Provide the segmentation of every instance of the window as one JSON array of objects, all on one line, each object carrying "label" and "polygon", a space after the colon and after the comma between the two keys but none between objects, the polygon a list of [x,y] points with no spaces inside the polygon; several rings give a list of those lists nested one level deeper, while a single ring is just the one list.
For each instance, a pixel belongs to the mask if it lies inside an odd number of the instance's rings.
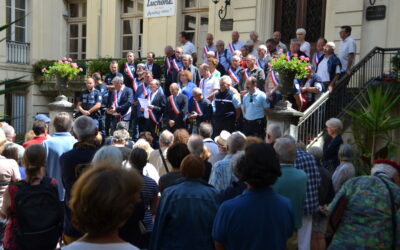
[{"label": "window", "polygon": [[72,2],[68,4],[69,15],[68,22],[68,56],[74,59],[86,59],[86,22],[87,2]]},{"label": "window", "polygon": [[121,12],[122,26],[122,57],[125,58],[128,51],[133,51],[135,54],[135,56],[142,57],[143,27],[143,0],[122,0],[122,8]]},{"label": "window", "polygon": [[[23,90],[16,90],[5,94],[4,105],[5,117],[12,119],[8,122],[14,127],[16,135],[23,135],[26,131],[26,104],[27,92]],[[15,82],[6,87],[19,87],[28,83],[26,82]]]},{"label": "window", "polygon": [[183,24],[182,31],[189,33],[189,39],[196,47],[198,56],[202,54],[202,48],[206,41],[206,36],[208,32],[208,22],[209,24],[208,15],[208,1],[198,0],[185,0],[182,12],[183,16]]},{"label": "window", "polygon": [[6,0],[6,23],[10,23],[16,20],[21,19],[17,22],[9,27],[6,32],[6,41],[13,41],[21,43],[25,43],[27,39],[27,33],[26,29],[27,25],[26,11],[27,7],[26,0]]}]

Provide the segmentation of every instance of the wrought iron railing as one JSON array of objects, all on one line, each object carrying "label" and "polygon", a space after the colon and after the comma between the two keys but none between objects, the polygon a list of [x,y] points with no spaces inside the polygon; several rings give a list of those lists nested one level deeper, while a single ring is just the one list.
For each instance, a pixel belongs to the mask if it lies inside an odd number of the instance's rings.
[{"label": "wrought iron railing", "polygon": [[24,43],[12,41],[7,41],[7,62],[11,63],[22,64],[29,64],[30,62],[30,44],[28,43]]},{"label": "wrought iron railing", "polygon": [[382,78],[384,74],[391,71],[392,67],[392,59],[396,54],[400,53],[400,48],[393,48],[387,49],[375,47],[358,63],[351,69],[351,74],[346,76],[339,80],[331,93],[327,92],[323,93],[321,97],[311,106],[305,111],[298,124],[298,140],[306,144],[311,145],[319,139],[325,133],[325,121],[332,117],[339,117],[343,116],[345,110],[354,104],[354,100],[365,91],[368,86],[378,78]]}]

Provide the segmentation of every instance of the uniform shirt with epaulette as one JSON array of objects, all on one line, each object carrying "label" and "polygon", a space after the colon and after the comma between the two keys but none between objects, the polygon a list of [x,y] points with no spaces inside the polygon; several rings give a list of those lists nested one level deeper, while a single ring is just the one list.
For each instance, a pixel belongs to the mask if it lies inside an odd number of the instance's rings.
[{"label": "uniform shirt with epaulette", "polygon": [[107,106],[108,96],[108,88],[103,84],[101,83],[97,85],[96,84],[95,88],[98,92],[99,90],[102,100],[101,104],[102,108],[105,108]]},{"label": "uniform shirt with epaulette", "polygon": [[[102,96],[100,92],[96,89],[94,89],[91,91],[90,91],[86,89],[82,92],[80,97],[81,107],[85,110],[89,110],[97,103],[102,103]],[[96,111],[90,114],[90,117],[95,118],[97,119],[100,115],[100,114],[99,110]]]},{"label": "uniform shirt with epaulette", "polygon": [[118,76],[124,78],[122,74],[118,72],[114,73],[116,74],[108,73],[105,77],[105,78],[104,82],[108,85],[112,85],[112,81],[114,78],[114,77]]}]

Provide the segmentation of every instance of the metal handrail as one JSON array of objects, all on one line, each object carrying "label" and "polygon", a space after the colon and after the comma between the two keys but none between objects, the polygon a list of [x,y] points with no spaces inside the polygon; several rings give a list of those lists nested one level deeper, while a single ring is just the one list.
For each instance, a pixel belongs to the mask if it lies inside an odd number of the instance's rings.
[{"label": "metal handrail", "polygon": [[[298,139],[309,146],[319,139],[325,133],[325,121],[331,117],[339,117],[343,115],[345,110],[354,104],[355,98],[365,91],[368,86],[377,78],[382,77],[386,70],[391,67],[391,56],[397,53],[400,53],[400,48],[385,48],[375,47],[361,60],[351,69],[351,74],[340,79],[335,86],[332,92],[326,92],[307,109],[299,120],[298,127]],[[388,54],[390,58],[385,58]]]}]

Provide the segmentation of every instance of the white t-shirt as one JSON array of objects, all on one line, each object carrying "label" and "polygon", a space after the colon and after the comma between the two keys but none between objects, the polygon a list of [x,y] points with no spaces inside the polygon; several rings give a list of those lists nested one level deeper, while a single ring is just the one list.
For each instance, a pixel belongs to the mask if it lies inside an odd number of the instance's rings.
[{"label": "white t-shirt", "polygon": [[183,50],[183,54],[186,54],[191,55],[195,53],[196,53],[196,49],[194,45],[194,44],[189,41],[188,41],[182,46]]},{"label": "white t-shirt", "polygon": [[[317,72],[316,73],[321,79],[324,82],[330,82],[330,75],[328,69],[328,64],[329,56],[328,58],[324,57],[320,63],[319,63]],[[336,67],[336,74],[340,74],[340,67],[338,64]]]},{"label": "white t-shirt", "polygon": [[220,89],[220,86],[218,78],[212,75],[209,78],[205,79],[203,78],[201,81],[200,85],[202,89],[203,96],[206,98],[212,93],[213,93],[215,89]]},{"label": "white t-shirt", "polygon": [[[146,163],[145,167],[143,169],[143,175],[151,178],[158,183],[158,182],[160,178],[159,174],[156,168],[150,163]],[[123,167],[128,168],[126,169],[132,168],[131,163],[130,165],[129,161],[124,161],[122,164]]]},{"label": "white t-shirt", "polygon": [[[348,64],[349,53],[356,53],[356,44],[355,40],[351,37],[347,37],[346,39],[341,41],[340,43],[339,58],[341,62],[342,66],[342,72],[345,72]],[[354,61],[353,59],[353,63],[354,65]]]},{"label": "white t-shirt", "polygon": [[300,47],[300,51],[301,51],[307,55],[307,57],[310,57],[311,49],[310,43],[306,41],[306,42],[303,43]]},{"label": "white t-shirt", "polygon": [[83,250],[81,249],[90,250],[138,250],[140,249],[130,244],[125,242],[123,243],[117,243],[101,244],[84,242],[76,241],[66,246],[61,248],[63,250]]}]

